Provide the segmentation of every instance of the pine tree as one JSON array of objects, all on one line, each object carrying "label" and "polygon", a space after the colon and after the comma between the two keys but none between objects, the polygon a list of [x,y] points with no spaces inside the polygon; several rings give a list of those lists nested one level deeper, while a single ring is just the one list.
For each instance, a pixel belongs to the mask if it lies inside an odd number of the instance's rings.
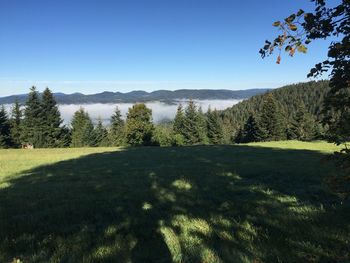
[{"label": "pine tree", "polygon": [[315,137],[316,129],[316,124],[314,119],[312,115],[306,111],[305,105],[301,104],[296,112],[291,124],[290,131],[290,137],[300,140],[311,140]]},{"label": "pine tree", "polygon": [[199,106],[198,109],[198,125],[199,129],[200,143],[207,144],[209,143],[209,139],[207,135],[208,134],[207,125],[207,117],[204,113],[201,106]]},{"label": "pine tree", "polygon": [[177,111],[174,120],[173,126],[173,130],[174,134],[182,134],[184,130],[184,116],[183,107],[181,103],[180,103],[177,109]]},{"label": "pine tree", "polygon": [[71,131],[67,126],[63,126],[61,129],[61,133],[59,143],[57,146],[58,147],[69,147],[71,145],[72,141],[71,134],[72,136]]},{"label": "pine tree", "polygon": [[44,147],[55,147],[59,145],[62,138],[62,129],[61,125],[63,121],[62,121],[60,113],[58,109],[57,104],[53,95],[51,91],[47,88],[43,91],[42,100],[42,105],[41,103],[42,110],[43,120],[42,124],[44,133]]},{"label": "pine tree", "polygon": [[16,99],[15,103],[12,109],[11,117],[10,121],[11,129],[11,137],[15,148],[16,147],[20,147],[21,145],[22,124],[22,114],[21,105],[20,105],[18,100]]},{"label": "pine tree", "polygon": [[121,112],[117,106],[112,117],[111,118],[111,125],[109,137],[110,137],[111,144],[114,146],[120,146],[124,144],[125,140],[125,123],[123,119],[122,118]]},{"label": "pine tree", "polygon": [[99,147],[103,146],[104,147],[109,146],[108,136],[108,132],[106,128],[103,125],[101,118],[99,118],[98,121],[97,125],[96,125],[94,133],[95,133],[95,146],[99,146]]},{"label": "pine tree", "polygon": [[241,137],[241,142],[245,143],[252,142],[257,142],[262,140],[262,132],[259,126],[258,122],[253,114],[251,114],[248,119],[245,125],[244,126]]},{"label": "pine tree", "polygon": [[129,109],[127,116],[126,125],[126,140],[128,144],[136,146],[137,145],[152,145],[152,138],[154,127],[152,121],[152,110],[146,107],[146,105],[142,103],[133,105],[133,107]]},{"label": "pine tree", "polygon": [[83,108],[80,108],[74,115],[72,121],[71,126],[72,124],[72,139],[71,146],[74,147],[82,147],[93,146],[96,144],[96,140],[94,131],[94,127],[92,122],[87,112],[85,112]]},{"label": "pine tree", "polygon": [[216,110],[212,111],[209,107],[207,114],[207,127],[209,142],[212,144],[219,144],[223,143],[223,128],[221,120],[219,115],[217,111]]},{"label": "pine tree", "polygon": [[264,96],[264,100],[263,100],[260,118],[261,136],[262,140],[267,141],[284,139],[285,135],[282,117],[276,102],[272,94],[270,92]]},{"label": "pine tree", "polygon": [[4,106],[2,106],[0,110],[0,148],[7,148],[11,147],[12,143],[11,138],[10,127],[10,123]]},{"label": "pine tree", "polygon": [[183,137],[184,136],[186,144],[197,144],[201,142],[200,125],[200,120],[198,114],[197,108],[195,104],[192,100],[190,100],[187,107],[185,111],[184,125],[182,133]]},{"label": "pine tree", "polygon": [[44,146],[44,138],[43,117],[43,113],[40,98],[38,93],[35,87],[31,87],[26,103],[26,107],[24,113],[23,129],[22,136],[22,141],[25,143],[29,143],[34,145],[34,146],[39,148]]},{"label": "pine tree", "polygon": [[245,133],[243,129],[244,128],[240,128],[236,134],[234,134],[231,140],[232,142],[237,143],[244,143],[245,141],[246,134]]}]

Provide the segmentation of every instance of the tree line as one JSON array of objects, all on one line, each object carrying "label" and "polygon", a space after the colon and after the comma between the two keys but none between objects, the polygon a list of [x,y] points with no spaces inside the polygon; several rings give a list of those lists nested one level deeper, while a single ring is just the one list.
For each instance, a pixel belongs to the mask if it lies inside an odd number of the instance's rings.
[{"label": "tree line", "polygon": [[329,81],[313,81],[309,82],[290,85],[277,89],[265,94],[255,96],[219,113],[224,126],[225,141],[238,142],[246,142],[295,139],[300,140],[306,140],[325,139],[328,133],[328,126],[322,124],[324,99],[329,91]]},{"label": "tree line", "polygon": [[175,146],[205,144],[224,144],[279,140],[310,140],[326,138],[328,127],[321,124],[323,100],[329,89],[329,81],[320,81],[292,85],[271,91],[263,95],[257,95],[226,110],[220,111],[209,109],[204,113],[202,109],[191,100],[185,107],[179,104],[174,121],[156,124],[152,123],[152,111],[142,103],[133,105],[129,110],[125,120],[117,107],[106,127],[100,118],[95,126],[87,111],[82,108],[75,112],[72,120],[69,126],[64,125],[55,99],[52,93],[48,88],[40,95],[34,86],[30,91],[23,110],[18,101],[14,104],[10,114],[6,113],[4,106],[0,111],[0,144],[2,148],[19,147],[24,144],[31,144],[38,148],[69,147],[91,147],[104,146],[143,145]]},{"label": "tree line", "polygon": [[128,145],[137,146],[141,145],[158,146],[175,146],[199,144],[218,144],[223,143],[223,125],[218,111],[209,109],[206,114],[191,100],[185,108],[179,104],[174,121],[169,123],[154,124],[152,120],[152,110],[146,107],[144,103],[135,104],[129,109],[125,121],[117,106],[110,120],[110,125],[105,126],[100,118],[95,126],[87,111],[82,108],[76,111],[69,126],[64,125],[55,99],[52,93],[47,87],[41,96],[35,87],[31,87],[28,98],[23,108],[17,100],[13,106],[9,115],[3,105],[0,110],[0,148],[18,148],[27,143],[37,148],[77,147],[119,146]]}]

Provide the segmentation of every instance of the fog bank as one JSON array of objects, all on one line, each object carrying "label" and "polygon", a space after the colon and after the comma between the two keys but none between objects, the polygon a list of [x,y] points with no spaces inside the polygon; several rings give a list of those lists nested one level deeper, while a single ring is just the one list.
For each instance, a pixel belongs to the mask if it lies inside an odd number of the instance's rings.
[{"label": "fog bank", "polygon": [[[103,104],[83,104],[59,105],[60,112],[65,124],[69,124],[70,123],[75,112],[81,107],[82,107],[87,111],[94,122],[96,123],[97,119],[100,118],[102,119],[104,124],[109,124],[110,117],[111,117],[116,107],[118,107],[122,114],[123,118],[126,118],[126,115],[129,108],[132,107],[133,103],[104,104]],[[181,103],[186,107],[187,100],[180,100],[175,103],[171,105],[161,102],[149,102],[145,104],[152,110],[153,122],[158,123],[164,120],[172,120],[175,116],[178,105]],[[242,100],[194,100],[198,107],[200,105],[205,113],[208,110],[209,106],[213,109],[222,110],[228,108]],[[5,105],[8,112],[11,108],[11,105]]]}]

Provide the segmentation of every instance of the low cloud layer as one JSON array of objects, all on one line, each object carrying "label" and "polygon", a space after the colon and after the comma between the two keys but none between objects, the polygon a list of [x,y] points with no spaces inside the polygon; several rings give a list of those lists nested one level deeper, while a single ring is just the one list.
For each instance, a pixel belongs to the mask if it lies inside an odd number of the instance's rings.
[{"label": "low cloud layer", "polygon": [[[104,124],[108,124],[111,117],[116,107],[120,109],[123,116],[125,119],[128,109],[134,104],[130,103],[121,103],[119,104],[85,104],[77,105],[73,104],[69,105],[59,105],[60,112],[65,124],[69,124],[70,123],[75,112],[81,107],[82,107],[87,111],[95,123],[99,117],[103,120]],[[160,102],[150,102],[145,104],[152,110],[153,120],[156,124],[157,123],[163,120],[172,120],[175,116],[178,105],[181,103],[185,106],[187,103],[187,101],[178,101],[177,103],[171,105]],[[207,111],[210,105],[212,109],[222,110],[232,106],[232,105],[236,104],[241,100],[196,100],[195,102],[197,105],[202,107],[203,111]],[[11,105],[6,105],[7,110],[10,110]]]}]

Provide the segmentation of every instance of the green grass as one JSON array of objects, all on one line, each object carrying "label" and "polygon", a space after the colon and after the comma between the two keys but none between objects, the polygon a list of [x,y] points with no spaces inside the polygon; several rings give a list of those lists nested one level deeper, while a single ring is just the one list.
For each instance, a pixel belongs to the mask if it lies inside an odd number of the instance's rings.
[{"label": "green grass", "polygon": [[202,146],[171,148],[146,147],[117,149],[106,148],[34,150],[0,150],[0,262],[8,262],[15,257],[25,262],[254,262],[349,262],[350,207],[348,202],[331,193],[323,182],[325,176],[340,172],[329,162],[325,161],[327,155],[337,149],[334,145],[318,142],[313,143],[291,142],[273,142],[234,146]]}]

